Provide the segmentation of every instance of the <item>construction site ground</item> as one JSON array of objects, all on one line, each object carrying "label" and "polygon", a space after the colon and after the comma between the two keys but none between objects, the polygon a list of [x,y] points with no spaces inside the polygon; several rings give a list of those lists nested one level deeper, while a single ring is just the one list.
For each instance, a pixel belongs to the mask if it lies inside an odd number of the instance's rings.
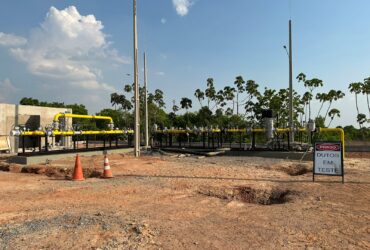
[{"label": "construction site ground", "polygon": [[226,156],[206,157],[178,154],[164,154],[155,153],[142,155],[138,160],[130,154],[108,154],[114,179],[99,178],[103,168],[103,155],[81,156],[86,181],[70,181],[75,161],[73,157],[45,162],[44,164],[24,166],[6,163],[7,156],[0,159],[0,221],[0,249],[247,249],[275,249],[279,248],[298,249],[304,248],[357,249],[370,249],[370,155],[366,153],[348,155],[345,161],[345,183],[341,184],[341,177],[316,176],[316,182],[312,183],[312,162],[304,162],[252,157],[232,157]]}]

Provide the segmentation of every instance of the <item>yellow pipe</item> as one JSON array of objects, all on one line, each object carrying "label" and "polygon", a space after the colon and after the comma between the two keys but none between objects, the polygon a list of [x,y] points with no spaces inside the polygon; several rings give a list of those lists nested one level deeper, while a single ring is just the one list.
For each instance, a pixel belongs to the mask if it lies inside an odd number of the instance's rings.
[{"label": "yellow pipe", "polygon": [[[190,133],[194,133],[197,131],[191,130],[185,130],[171,129],[166,131],[162,130],[156,130],[156,133],[162,133],[179,134]],[[226,131],[229,133],[246,133],[248,129],[244,128],[240,128],[242,129],[227,129]],[[290,131],[290,128],[277,128],[274,130],[278,133],[286,133]],[[251,132],[260,133],[264,133],[266,129],[262,128],[255,128],[250,130]],[[211,132],[214,133],[220,133],[221,131],[221,129],[212,129]],[[301,132],[305,132],[308,131],[304,128],[299,128],[298,131]],[[203,130],[199,132],[206,132],[209,130]]]},{"label": "yellow pipe", "polygon": [[[117,134],[115,135],[124,134],[133,134],[134,132],[133,130],[129,130],[125,131],[121,130],[101,131],[61,131],[55,130],[51,132],[54,135],[64,135],[68,136],[79,135],[94,135]],[[26,132],[21,132],[20,136],[45,136],[46,132],[42,131],[24,131]]]},{"label": "yellow pipe", "polygon": [[44,136],[45,134],[45,132],[43,131],[23,131],[25,132],[21,132],[20,135],[25,136]]},{"label": "yellow pipe", "polygon": [[[265,132],[265,129],[261,128],[254,128],[256,129],[252,129],[251,131],[257,133],[261,133]],[[245,132],[245,129],[244,130]]]},{"label": "yellow pipe", "polygon": [[318,131],[319,133],[330,132],[335,132],[339,133],[340,138],[342,145],[342,150],[343,160],[345,157],[345,143],[344,130],[341,128],[320,128],[319,126]]},{"label": "yellow pipe", "polygon": [[92,119],[109,120],[111,124],[112,122],[113,124],[113,120],[112,118],[108,116],[104,116],[88,115],[73,114],[65,113],[59,113],[54,116],[54,122],[58,122],[61,117],[77,118],[86,119]]}]

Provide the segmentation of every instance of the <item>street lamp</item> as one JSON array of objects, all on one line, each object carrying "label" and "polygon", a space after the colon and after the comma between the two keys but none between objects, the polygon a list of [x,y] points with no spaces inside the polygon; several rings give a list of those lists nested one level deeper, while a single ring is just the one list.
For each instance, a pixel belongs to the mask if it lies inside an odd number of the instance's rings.
[{"label": "street lamp", "polygon": [[133,0],[133,37],[134,65],[134,92],[135,106],[134,104],[135,110],[135,129],[134,127],[135,140],[134,153],[135,157],[139,157],[140,155],[140,112],[139,91],[138,66],[138,52],[137,31],[137,17],[136,0]]},{"label": "street lamp", "polygon": [[290,145],[294,142],[294,138],[293,111],[293,74],[292,70],[293,72],[292,66],[293,68],[292,57],[292,37],[291,20],[289,20],[289,52],[286,45],[283,46],[288,56],[289,60],[289,127],[290,131],[289,132],[289,141]]},{"label": "street lamp", "polygon": [[285,50],[287,54],[287,55],[289,59],[289,53],[286,46],[284,45],[283,47]]}]

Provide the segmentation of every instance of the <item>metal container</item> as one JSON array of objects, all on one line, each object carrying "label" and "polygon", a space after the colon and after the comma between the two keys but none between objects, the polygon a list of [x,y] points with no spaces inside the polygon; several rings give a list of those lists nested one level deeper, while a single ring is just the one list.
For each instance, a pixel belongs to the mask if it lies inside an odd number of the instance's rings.
[{"label": "metal container", "polygon": [[265,131],[267,139],[273,139],[274,137],[274,118],[264,118],[265,122]]}]

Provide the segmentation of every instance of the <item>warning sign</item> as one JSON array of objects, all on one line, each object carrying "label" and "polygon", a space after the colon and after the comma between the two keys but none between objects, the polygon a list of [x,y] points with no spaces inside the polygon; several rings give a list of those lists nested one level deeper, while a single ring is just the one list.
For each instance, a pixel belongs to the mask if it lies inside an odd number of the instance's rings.
[{"label": "warning sign", "polygon": [[313,178],[314,181],[314,174],[321,175],[325,175],[340,176],[344,177],[343,164],[342,146],[341,142],[315,142],[314,149],[314,159]]}]

